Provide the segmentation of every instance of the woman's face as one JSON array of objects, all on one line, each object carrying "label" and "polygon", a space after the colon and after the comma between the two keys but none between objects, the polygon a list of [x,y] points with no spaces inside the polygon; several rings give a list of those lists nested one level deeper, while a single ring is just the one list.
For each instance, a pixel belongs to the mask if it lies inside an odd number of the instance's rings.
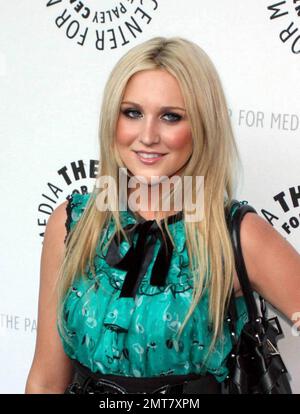
[{"label": "woman's face", "polygon": [[[181,171],[191,156],[193,146],[190,125],[185,109],[183,97],[177,79],[163,69],[141,71],[132,76],[126,87],[117,124],[116,137],[116,146],[122,160],[126,167],[134,176],[142,175],[149,185],[152,176],[166,176],[171,177]],[[141,154],[150,152],[161,155],[155,158],[146,158],[148,154]]]}]

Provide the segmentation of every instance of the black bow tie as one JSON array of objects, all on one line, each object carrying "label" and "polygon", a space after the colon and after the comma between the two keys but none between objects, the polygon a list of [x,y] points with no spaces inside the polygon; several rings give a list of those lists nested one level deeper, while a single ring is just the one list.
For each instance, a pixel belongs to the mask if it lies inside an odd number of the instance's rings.
[{"label": "black bow tie", "polygon": [[[127,270],[120,295],[120,297],[135,297],[139,284],[152,260],[156,239],[160,238],[160,247],[151,273],[150,284],[153,286],[164,287],[168,272],[173,251],[173,246],[169,236],[165,228],[163,220],[161,220],[161,224],[166,240],[165,244],[162,233],[155,220],[145,220],[142,216],[138,222],[129,224],[124,227],[124,230],[129,239],[131,245],[124,257],[121,257],[118,246],[118,236],[116,232],[109,246],[105,260],[111,266],[123,270]],[[184,212],[180,211],[177,213],[168,217],[167,222],[168,224],[176,222],[182,218]],[[138,234],[135,247],[132,239],[137,232]],[[120,241],[124,239],[122,233],[120,233]],[[150,234],[149,241],[147,239]]]}]

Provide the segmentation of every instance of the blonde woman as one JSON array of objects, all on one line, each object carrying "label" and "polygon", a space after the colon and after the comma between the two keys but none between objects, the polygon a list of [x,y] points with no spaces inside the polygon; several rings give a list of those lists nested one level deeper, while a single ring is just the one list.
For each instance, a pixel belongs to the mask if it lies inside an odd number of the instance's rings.
[{"label": "blonde woman", "polygon": [[[41,260],[41,273],[36,350],[26,386],[26,393],[93,393],[144,392],[220,393],[222,384],[228,373],[226,362],[231,350],[230,332],[226,320],[228,300],[233,289],[238,312],[237,329],[238,335],[247,320],[247,312],[235,268],[232,246],[226,224],[224,210],[234,196],[238,174],[239,159],[221,83],[215,68],[206,53],[195,43],[179,37],[168,38],[156,37],[134,47],[121,58],[112,71],[105,88],[100,120],[100,170],[92,192],[85,194],[73,194],[52,213],[47,225]],[[241,226],[241,241],[247,270],[253,288],[290,319],[300,308],[300,257],[291,245],[257,214],[246,214]],[[162,208],[162,201],[183,200],[181,185],[173,185],[171,192],[163,190],[163,183],[174,178],[193,177],[190,195],[197,196],[196,177],[204,177],[203,217],[197,220],[187,220],[189,213],[184,201],[179,210],[170,206],[167,210]],[[128,201],[136,189],[128,184],[134,178],[143,193],[144,205],[136,209]],[[103,177],[111,177],[111,187],[107,194],[115,197],[104,197],[100,182]],[[116,208],[126,186],[124,209]],[[120,171],[125,172],[120,185]]]}]

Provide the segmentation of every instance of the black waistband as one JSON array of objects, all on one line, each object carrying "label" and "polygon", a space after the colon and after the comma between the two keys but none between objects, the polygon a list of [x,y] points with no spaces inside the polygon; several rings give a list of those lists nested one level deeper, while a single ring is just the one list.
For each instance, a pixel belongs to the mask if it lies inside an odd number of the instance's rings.
[{"label": "black waistband", "polygon": [[72,360],[75,369],[72,384],[67,388],[66,393],[156,393],[175,393],[179,394],[183,393],[200,394],[221,393],[221,385],[212,374],[200,375],[196,374],[180,375],[174,375],[150,377],[135,377],[121,376],[109,374],[94,373],[88,368],[79,363],[77,360]]}]

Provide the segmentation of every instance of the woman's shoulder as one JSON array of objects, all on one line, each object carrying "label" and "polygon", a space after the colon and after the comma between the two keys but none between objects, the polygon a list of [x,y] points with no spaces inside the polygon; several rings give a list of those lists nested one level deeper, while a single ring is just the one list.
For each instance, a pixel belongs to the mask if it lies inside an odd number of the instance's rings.
[{"label": "woman's shoulder", "polygon": [[64,224],[66,220],[67,216],[67,207],[69,203],[69,200],[64,200],[66,201],[61,202],[53,211],[50,216],[47,223],[47,227],[52,226],[52,227],[59,226],[59,224]]},{"label": "woman's shoulder", "polygon": [[44,240],[43,244],[50,245],[52,250],[59,246],[63,247],[67,232],[65,224],[67,219],[67,213],[66,209],[68,204],[68,199],[59,204],[53,211],[48,219],[44,235]]}]

